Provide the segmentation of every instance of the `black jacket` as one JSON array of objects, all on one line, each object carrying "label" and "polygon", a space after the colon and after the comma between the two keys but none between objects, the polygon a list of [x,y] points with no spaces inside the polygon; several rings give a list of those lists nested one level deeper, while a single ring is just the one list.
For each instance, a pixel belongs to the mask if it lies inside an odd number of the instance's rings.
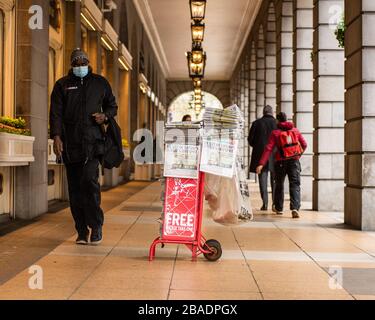
[{"label": "black jacket", "polygon": [[[274,117],[270,115],[266,115],[261,118],[257,120],[253,123],[249,134],[248,141],[251,147],[253,148],[252,153],[250,167],[250,172],[256,173],[255,172],[263,153],[264,149],[267,144],[272,131],[277,129],[277,125],[276,121]],[[274,160],[272,155],[270,160],[264,169],[273,171]]]},{"label": "black jacket", "polygon": [[118,107],[109,82],[103,76],[92,73],[91,68],[89,74],[82,79],[75,76],[71,70],[68,75],[57,81],[54,87],[51,97],[50,124],[50,135],[52,139],[57,135],[61,137],[64,144],[63,159],[65,163],[71,163],[80,162],[104,154],[104,137],[100,126],[94,121],[93,114],[102,112],[106,114],[108,118],[112,118],[116,116]]},{"label": "black jacket", "polygon": [[123,151],[122,142],[121,129],[113,117],[110,117],[108,123],[108,125],[105,136],[105,147],[104,154],[101,160],[102,166],[104,168],[111,169],[115,167],[119,168],[124,159],[124,155]]}]

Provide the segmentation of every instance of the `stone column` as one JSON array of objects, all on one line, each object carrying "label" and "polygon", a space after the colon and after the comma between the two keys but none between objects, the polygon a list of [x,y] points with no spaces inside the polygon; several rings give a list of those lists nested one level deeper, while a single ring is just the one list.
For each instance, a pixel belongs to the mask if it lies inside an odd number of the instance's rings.
[{"label": "stone column", "polygon": [[250,126],[256,119],[256,99],[257,91],[256,93],[257,83],[257,62],[256,51],[254,43],[253,44],[251,49],[250,62],[250,73],[249,78],[250,76],[249,82],[250,80],[249,87],[249,103],[250,115],[249,113],[250,119]]},{"label": "stone column", "polygon": [[305,138],[308,144],[308,148],[301,160],[302,171],[301,176],[302,201],[312,202],[312,190],[313,180],[312,176],[313,164],[313,71],[312,55],[313,49],[313,0],[293,0],[293,10],[294,14],[293,25],[293,55],[294,59],[293,68],[293,104],[294,122]]},{"label": "stone column", "polygon": [[239,107],[241,100],[241,91],[240,87],[241,77],[241,71],[239,71],[238,75],[237,73],[236,84],[236,88],[235,86],[236,94],[236,103]]},{"label": "stone column", "polygon": [[345,103],[345,117],[347,122],[345,129],[346,172],[345,180],[346,184],[345,195],[345,223],[366,231],[375,231],[375,214],[374,210],[375,188],[375,108],[374,104],[375,98],[375,34],[374,30],[375,20],[375,1],[361,0],[356,1],[346,0],[345,6],[347,30],[345,35],[346,69],[345,85],[347,89]]},{"label": "stone column", "polygon": [[[241,110],[244,117],[246,112],[245,100],[245,61],[243,61],[242,64],[240,75],[239,87],[240,97],[239,106]],[[245,144],[245,139],[243,139],[240,143],[239,149],[241,150],[240,153],[241,156],[243,161],[245,161],[246,155],[246,151],[247,147]]]},{"label": "stone column", "polygon": [[260,27],[257,44],[256,70],[256,119],[261,118],[263,114],[264,103],[265,97],[265,54],[264,39],[264,35],[263,26]]},{"label": "stone column", "polygon": [[265,96],[264,105],[269,105],[275,108],[276,106],[276,21],[275,8],[271,2],[268,12],[266,32],[265,60]]},{"label": "stone column", "polygon": [[43,11],[43,28],[33,30],[29,28],[28,22],[31,16],[29,13],[30,1],[20,0],[17,3],[17,32],[16,49],[18,53],[16,57],[16,116],[25,118],[32,133],[35,138],[33,154],[34,153],[35,161],[28,166],[16,168],[16,181],[15,192],[17,196],[17,200],[15,203],[15,212],[16,218],[25,219],[31,219],[48,211],[47,174],[48,166],[47,162],[48,138],[48,61],[49,39],[49,2],[38,0],[33,1],[33,5],[38,5],[42,7]]},{"label": "stone column", "polygon": [[245,172],[248,172],[249,167],[249,163],[250,147],[247,140],[248,135],[249,131],[250,120],[249,95],[249,67],[250,63],[248,54],[246,57],[244,63],[244,73],[243,77],[244,93],[244,118],[245,122],[244,135],[243,141],[245,153],[244,164],[245,168]]},{"label": "stone column", "polygon": [[289,119],[292,119],[293,115],[293,0],[278,0],[276,4],[276,18],[277,24],[276,28],[277,50],[276,56],[277,76],[277,111],[282,111],[286,113]]},{"label": "stone column", "polygon": [[[106,56],[107,64],[107,69],[108,73],[107,78],[111,86],[112,91],[118,102],[119,75],[118,58],[118,50],[108,51]],[[117,186],[119,182],[119,169],[117,168],[110,169],[112,170],[106,169],[103,171],[105,172],[104,179],[104,186],[113,187]]]},{"label": "stone column", "polygon": [[101,36],[99,32],[95,31],[88,31],[89,46],[89,50],[88,55],[89,53],[90,64],[93,69],[94,74],[95,73],[100,74],[101,70],[100,71],[101,61],[101,50],[98,49],[101,48],[101,42],[100,38]]},{"label": "stone column", "polygon": [[[257,99],[256,101],[257,95],[257,62],[256,51],[254,41],[251,48],[250,62],[249,89],[250,87],[249,97],[249,117],[250,125],[249,130],[256,119]],[[249,177],[251,180],[255,180],[255,174],[250,172]],[[252,148],[250,146],[249,162],[249,166],[251,160]]]},{"label": "stone column", "polygon": [[[323,211],[342,211],[344,207],[344,50],[339,47],[334,33],[340,14],[336,10],[344,7],[344,0],[314,0],[314,38],[313,45],[314,57],[313,61],[314,65],[314,136],[313,201],[313,209]],[[334,14],[338,16],[333,20]]]},{"label": "stone column", "polygon": [[[81,47],[81,19],[80,15],[81,11],[81,6],[80,2],[70,2],[66,1],[66,15],[65,32],[66,34],[64,46],[65,48],[65,68],[66,74],[71,66],[70,58],[72,51],[78,47]],[[49,12],[49,7],[46,11]],[[100,55],[99,56],[99,60],[101,60]]]}]

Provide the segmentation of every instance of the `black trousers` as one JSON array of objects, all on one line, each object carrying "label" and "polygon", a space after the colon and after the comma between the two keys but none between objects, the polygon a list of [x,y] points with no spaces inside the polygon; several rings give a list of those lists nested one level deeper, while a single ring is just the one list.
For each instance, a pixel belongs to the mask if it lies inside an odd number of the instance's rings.
[{"label": "black trousers", "polygon": [[288,160],[288,161],[275,162],[275,178],[276,182],[275,189],[275,195],[274,197],[276,210],[282,211],[284,206],[284,185],[286,176],[288,176],[289,181],[290,201],[290,210],[300,210],[301,204],[301,187],[300,189],[301,181],[300,176],[301,170],[301,166],[299,160]]},{"label": "black trousers", "polygon": [[263,170],[261,174],[259,176],[258,174],[259,182],[259,186],[262,200],[265,207],[268,207],[268,176],[270,173],[270,181],[272,192],[272,204],[274,204],[274,192],[275,180],[274,173],[271,171],[267,170]]},{"label": "black trousers", "polygon": [[99,159],[88,160],[86,164],[84,162],[71,164],[66,164],[70,204],[71,211],[74,219],[77,232],[84,232],[87,230],[87,226],[94,229],[103,225],[104,221],[104,215],[100,206],[101,202],[101,196],[100,185],[98,181],[99,177]]}]

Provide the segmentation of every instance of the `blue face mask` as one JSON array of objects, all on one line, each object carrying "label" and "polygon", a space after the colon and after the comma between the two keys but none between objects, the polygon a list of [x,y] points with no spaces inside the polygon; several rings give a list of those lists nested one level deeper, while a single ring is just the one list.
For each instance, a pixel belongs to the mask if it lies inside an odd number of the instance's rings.
[{"label": "blue face mask", "polygon": [[87,75],[89,71],[88,66],[81,66],[79,67],[73,67],[73,71],[74,75],[78,77],[83,78]]}]

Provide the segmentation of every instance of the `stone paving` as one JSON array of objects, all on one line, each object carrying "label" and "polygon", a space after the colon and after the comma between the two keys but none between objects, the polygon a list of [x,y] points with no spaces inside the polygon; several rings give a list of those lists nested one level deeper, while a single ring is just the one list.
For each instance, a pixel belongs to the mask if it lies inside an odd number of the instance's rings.
[{"label": "stone paving", "polygon": [[[344,227],[341,214],[303,211],[301,220],[292,220],[289,211],[282,218],[269,213],[263,214],[255,210],[255,221],[236,227],[224,227],[213,222],[210,217],[205,217],[203,230],[207,238],[215,238],[221,242],[223,249],[222,259],[214,264],[201,257],[193,263],[189,252],[184,246],[169,245],[162,249],[158,246],[155,261],[148,262],[148,249],[152,241],[158,234],[159,226],[156,220],[160,215],[160,183],[149,184],[133,182],[126,186],[134,191],[120,204],[118,200],[125,190],[123,186],[103,193],[103,201],[112,201],[112,205],[105,205],[104,242],[99,246],[76,246],[72,220],[67,210],[53,215],[45,215],[36,222],[0,238],[0,299],[177,299],[181,300],[198,299],[223,300],[246,299],[375,299],[375,233],[355,231]],[[43,290],[29,288],[30,274],[29,266],[39,265],[43,271]],[[260,203],[256,185],[251,184],[252,206],[259,209]],[[329,273],[336,273],[342,288],[330,277]],[[8,270],[18,270],[12,273]]]}]

